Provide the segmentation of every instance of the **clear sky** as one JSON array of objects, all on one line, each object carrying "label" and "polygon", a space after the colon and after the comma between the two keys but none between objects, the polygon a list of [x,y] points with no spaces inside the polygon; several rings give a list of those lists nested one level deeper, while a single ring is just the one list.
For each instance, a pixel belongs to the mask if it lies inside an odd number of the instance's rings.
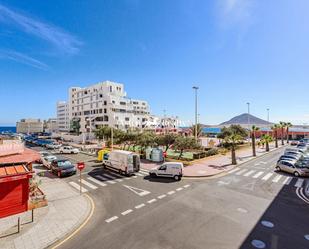
[{"label": "clear sky", "polygon": [[309,0],[276,0],[272,1],[258,0],[133,0],[70,0],[55,1],[19,0],[0,0],[0,125],[14,124],[18,119],[27,117],[40,118],[54,117],[56,101],[67,98],[67,89],[71,86],[86,86],[100,81],[109,80],[124,83],[130,97],[148,100],[154,114],[163,115],[163,109],[170,115],[178,115],[184,120],[194,120],[194,97],[192,86],[199,85],[199,110],[201,122],[209,124],[217,124],[247,111],[246,102],[251,102],[251,113],[266,120],[266,109],[270,108],[271,121],[291,121],[295,123],[309,123]]}]

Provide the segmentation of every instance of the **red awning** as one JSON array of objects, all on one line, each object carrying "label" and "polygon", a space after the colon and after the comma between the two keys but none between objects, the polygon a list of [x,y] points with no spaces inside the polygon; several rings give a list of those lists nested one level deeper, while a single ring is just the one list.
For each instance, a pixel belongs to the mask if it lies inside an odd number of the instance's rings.
[{"label": "red awning", "polygon": [[0,157],[0,164],[5,164],[16,163],[20,162],[29,163],[34,162],[40,159],[40,154],[37,152],[33,150],[26,148],[25,148],[24,152],[20,154],[5,156]]}]

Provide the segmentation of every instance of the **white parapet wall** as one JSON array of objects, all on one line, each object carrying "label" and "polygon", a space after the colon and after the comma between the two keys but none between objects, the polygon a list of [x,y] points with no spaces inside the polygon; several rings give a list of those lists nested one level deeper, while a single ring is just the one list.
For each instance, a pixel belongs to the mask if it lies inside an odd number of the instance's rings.
[{"label": "white parapet wall", "polygon": [[22,141],[18,140],[0,140],[0,156],[6,156],[10,155],[19,154],[23,153],[25,148],[24,149],[24,144]]}]

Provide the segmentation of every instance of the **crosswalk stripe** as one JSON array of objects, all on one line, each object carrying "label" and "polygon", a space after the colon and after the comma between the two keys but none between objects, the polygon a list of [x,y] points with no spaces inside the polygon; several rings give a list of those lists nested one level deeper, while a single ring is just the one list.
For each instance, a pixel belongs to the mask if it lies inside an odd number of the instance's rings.
[{"label": "crosswalk stripe", "polygon": [[244,169],[236,173],[234,174],[236,175],[240,175],[246,172],[247,170],[248,169]]},{"label": "crosswalk stripe", "polygon": [[121,179],[116,179],[115,181],[120,182],[124,181]]},{"label": "crosswalk stripe", "polygon": [[121,213],[123,216],[124,216],[134,211],[132,209],[128,209],[130,210],[127,210]]},{"label": "crosswalk stripe", "polygon": [[264,173],[265,172],[261,171],[259,172],[253,176],[253,178],[257,178],[264,174]]},{"label": "crosswalk stripe", "polygon": [[236,168],[228,172],[228,174],[231,174],[239,170],[240,170],[240,168]]},{"label": "crosswalk stripe", "polygon": [[142,174],[144,176],[150,174],[148,172],[140,171],[139,170],[139,174]]},{"label": "crosswalk stripe", "polygon": [[269,179],[273,174],[274,173],[269,173],[265,175],[265,176],[261,179],[265,181]]},{"label": "crosswalk stripe", "polygon": [[135,175],[140,176],[145,176],[143,174],[139,173],[135,173]]},{"label": "crosswalk stripe", "polygon": [[92,177],[88,177],[87,179],[99,185],[104,187],[105,185],[106,187],[106,184]]},{"label": "crosswalk stripe", "polygon": [[281,175],[278,175],[271,181],[276,183],[283,177]]},{"label": "crosswalk stripe", "polygon": [[112,217],[108,219],[105,220],[106,223],[109,223],[113,221],[119,219],[117,218],[119,217],[116,216]]},{"label": "crosswalk stripe", "polygon": [[148,175],[149,171],[142,169],[140,169],[140,172],[147,173]]},{"label": "crosswalk stripe", "polygon": [[108,182],[106,183],[114,184],[117,182],[113,181],[112,181],[107,178],[104,177],[100,175],[97,175],[96,177],[102,180]]},{"label": "crosswalk stripe", "polygon": [[117,178],[116,177],[106,174],[102,174],[103,176],[113,180]]},{"label": "crosswalk stripe", "polygon": [[295,187],[301,187],[303,185],[304,179],[298,179],[295,185]]},{"label": "crosswalk stripe", "polygon": [[[80,185],[74,182],[69,182],[70,185],[79,191],[80,191]],[[88,192],[88,190],[82,187],[82,193]]]},{"label": "crosswalk stripe", "polygon": [[[87,186],[92,189],[97,189],[98,187],[90,183],[83,179],[81,180],[82,184],[83,184]],[[78,180],[79,182],[81,181],[79,180]]]},{"label": "crosswalk stripe", "polygon": [[246,177],[251,175],[257,171],[254,170],[252,170],[248,172],[243,175],[246,176]]},{"label": "crosswalk stripe", "polygon": [[283,182],[284,185],[289,185],[292,179],[292,177],[286,177],[286,178]]}]

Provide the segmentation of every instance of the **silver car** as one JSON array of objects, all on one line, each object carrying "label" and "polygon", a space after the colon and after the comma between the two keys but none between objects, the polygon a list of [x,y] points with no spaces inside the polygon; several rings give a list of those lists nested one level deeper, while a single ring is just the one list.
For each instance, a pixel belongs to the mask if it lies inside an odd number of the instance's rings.
[{"label": "silver car", "polygon": [[297,177],[300,176],[309,176],[309,167],[306,163],[298,162],[294,161],[296,160],[280,160],[277,162],[276,169],[276,170],[285,172],[290,173]]}]

